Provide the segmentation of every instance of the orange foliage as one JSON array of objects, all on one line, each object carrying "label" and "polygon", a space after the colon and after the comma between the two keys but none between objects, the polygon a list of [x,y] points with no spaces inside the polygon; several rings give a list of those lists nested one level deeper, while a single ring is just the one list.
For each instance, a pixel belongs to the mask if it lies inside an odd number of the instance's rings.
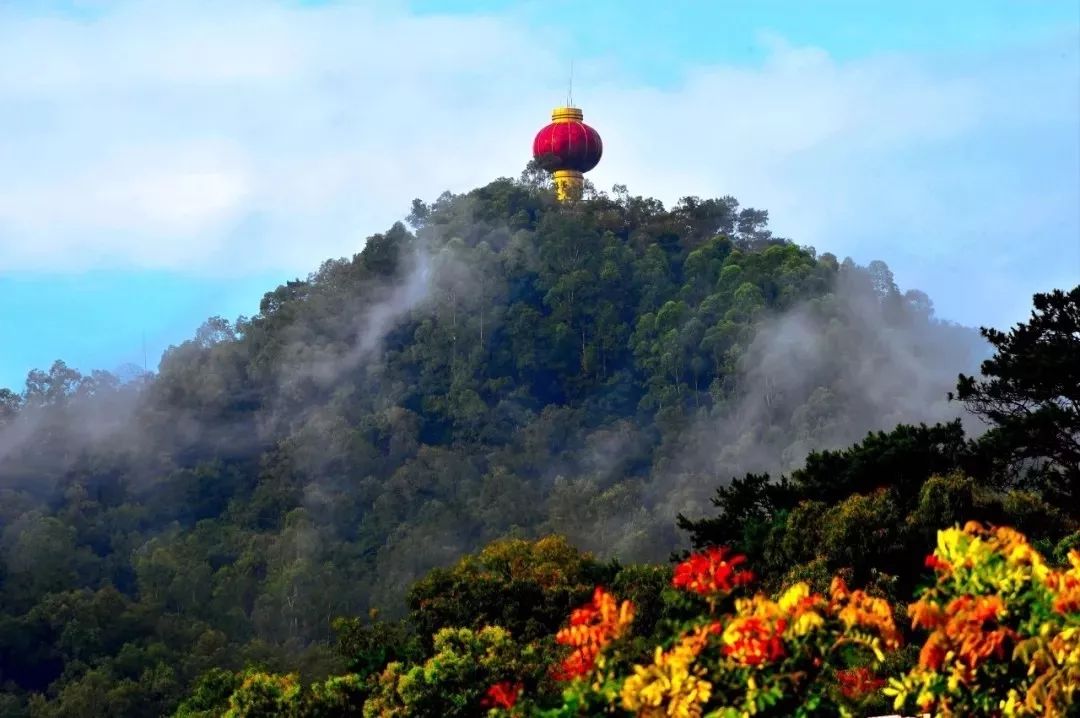
[{"label": "orange foliage", "polygon": [[623,634],[633,621],[634,609],[630,601],[617,602],[614,596],[598,586],[590,603],[572,611],[569,626],[560,630],[556,635],[556,642],[573,648],[573,652],[552,671],[557,680],[568,680],[591,673],[595,665],[596,658],[603,647]]},{"label": "orange foliage", "polygon": [[1056,594],[1053,603],[1053,609],[1060,614],[1080,613],[1080,552],[1074,550],[1069,553],[1070,570],[1061,571],[1050,571],[1046,580],[1047,586]]},{"label": "orange foliage", "polygon": [[835,576],[830,587],[830,609],[835,613],[848,629],[859,627],[872,627],[881,634],[885,648],[894,649],[900,646],[902,637],[895,624],[891,607],[886,600],[870,596],[862,590],[850,591],[842,578]]},{"label": "orange foliage", "polygon": [[[997,595],[976,597],[969,595],[963,595],[951,601],[945,609],[945,617],[916,607],[918,603],[911,609],[914,627],[942,628],[943,634],[932,634],[923,648],[919,665],[937,671],[941,666],[947,651],[952,650],[958,659],[968,668],[975,668],[992,656],[1002,660],[1006,641],[1015,638],[1015,632],[996,623],[997,619],[1004,616],[1005,606],[1001,597]],[[921,623],[920,618],[931,616],[930,624]]]}]

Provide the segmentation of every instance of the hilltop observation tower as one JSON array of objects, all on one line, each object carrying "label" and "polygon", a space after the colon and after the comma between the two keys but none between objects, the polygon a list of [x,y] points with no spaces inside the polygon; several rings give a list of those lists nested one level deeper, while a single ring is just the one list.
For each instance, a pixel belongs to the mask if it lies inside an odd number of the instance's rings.
[{"label": "hilltop observation tower", "polygon": [[596,130],[584,123],[582,110],[573,106],[569,105],[552,110],[552,122],[538,132],[533,142],[533,157],[544,170],[552,174],[557,196],[560,201],[577,200],[582,196],[584,173],[596,167],[602,155],[602,141]]}]

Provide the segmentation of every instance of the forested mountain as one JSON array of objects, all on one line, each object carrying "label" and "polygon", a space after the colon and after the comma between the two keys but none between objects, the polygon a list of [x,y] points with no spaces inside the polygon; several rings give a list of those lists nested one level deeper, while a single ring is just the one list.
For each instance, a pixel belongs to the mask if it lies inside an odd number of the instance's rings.
[{"label": "forested mountain", "polygon": [[[22,391],[0,390],[0,716],[160,715],[172,710],[197,676],[212,668],[239,669],[250,663],[320,675],[343,666],[331,649],[334,619],[379,608],[390,617],[404,613],[406,588],[428,571],[500,537],[564,534],[575,547],[624,561],[659,560],[689,544],[675,518],[709,513],[709,498],[735,475],[798,470],[810,452],[844,447],[876,430],[958,419],[963,407],[947,398],[959,372],[973,372],[990,347],[975,331],[937,320],[925,293],[900,290],[883,261],[863,267],[771,235],[765,211],[740,208],[735,200],[686,198],[670,209],[620,188],[561,205],[535,171],[517,180],[499,180],[469,193],[415,202],[407,221],[369,238],[361,251],[266,293],[254,318],[209,319],[192,339],[167,351],[156,375],[79,374],[62,363],[30,374]],[[752,526],[737,537],[759,558],[797,563],[815,559],[792,542],[783,554],[754,541]],[[959,423],[920,430],[953,432],[946,441],[966,442]],[[718,529],[684,521],[695,541]],[[808,526],[829,509],[825,504],[802,516]],[[796,481],[803,491],[829,489]]]}]

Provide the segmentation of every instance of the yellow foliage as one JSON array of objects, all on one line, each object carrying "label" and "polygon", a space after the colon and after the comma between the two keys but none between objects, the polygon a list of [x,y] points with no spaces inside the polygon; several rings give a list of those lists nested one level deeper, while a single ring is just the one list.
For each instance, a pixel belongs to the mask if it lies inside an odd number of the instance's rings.
[{"label": "yellow foliage", "polygon": [[657,646],[653,664],[645,667],[638,665],[634,666],[634,674],[624,682],[621,693],[622,705],[626,710],[635,711],[643,718],[658,718],[662,716],[673,718],[698,718],[702,713],[702,707],[710,698],[712,685],[704,679],[705,669],[694,665],[694,661],[706,644],[709,636],[717,631],[717,625],[712,624],[696,629],[682,638],[671,651],[665,652]]}]

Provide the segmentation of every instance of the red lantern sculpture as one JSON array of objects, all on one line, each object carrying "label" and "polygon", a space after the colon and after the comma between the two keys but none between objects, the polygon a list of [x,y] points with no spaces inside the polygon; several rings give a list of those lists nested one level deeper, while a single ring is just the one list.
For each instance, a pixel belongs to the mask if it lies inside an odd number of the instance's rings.
[{"label": "red lantern sculpture", "polygon": [[560,200],[580,199],[584,180],[583,174],[596,166],[602,155],[602,141],[596,130],[583,122],[583,114],[580,109],[572,107],[559,107],[552,112],[552,122],[541,130],[536,136],[533,143],[533,155],[541,167],[553,175],[557,194]]}]

